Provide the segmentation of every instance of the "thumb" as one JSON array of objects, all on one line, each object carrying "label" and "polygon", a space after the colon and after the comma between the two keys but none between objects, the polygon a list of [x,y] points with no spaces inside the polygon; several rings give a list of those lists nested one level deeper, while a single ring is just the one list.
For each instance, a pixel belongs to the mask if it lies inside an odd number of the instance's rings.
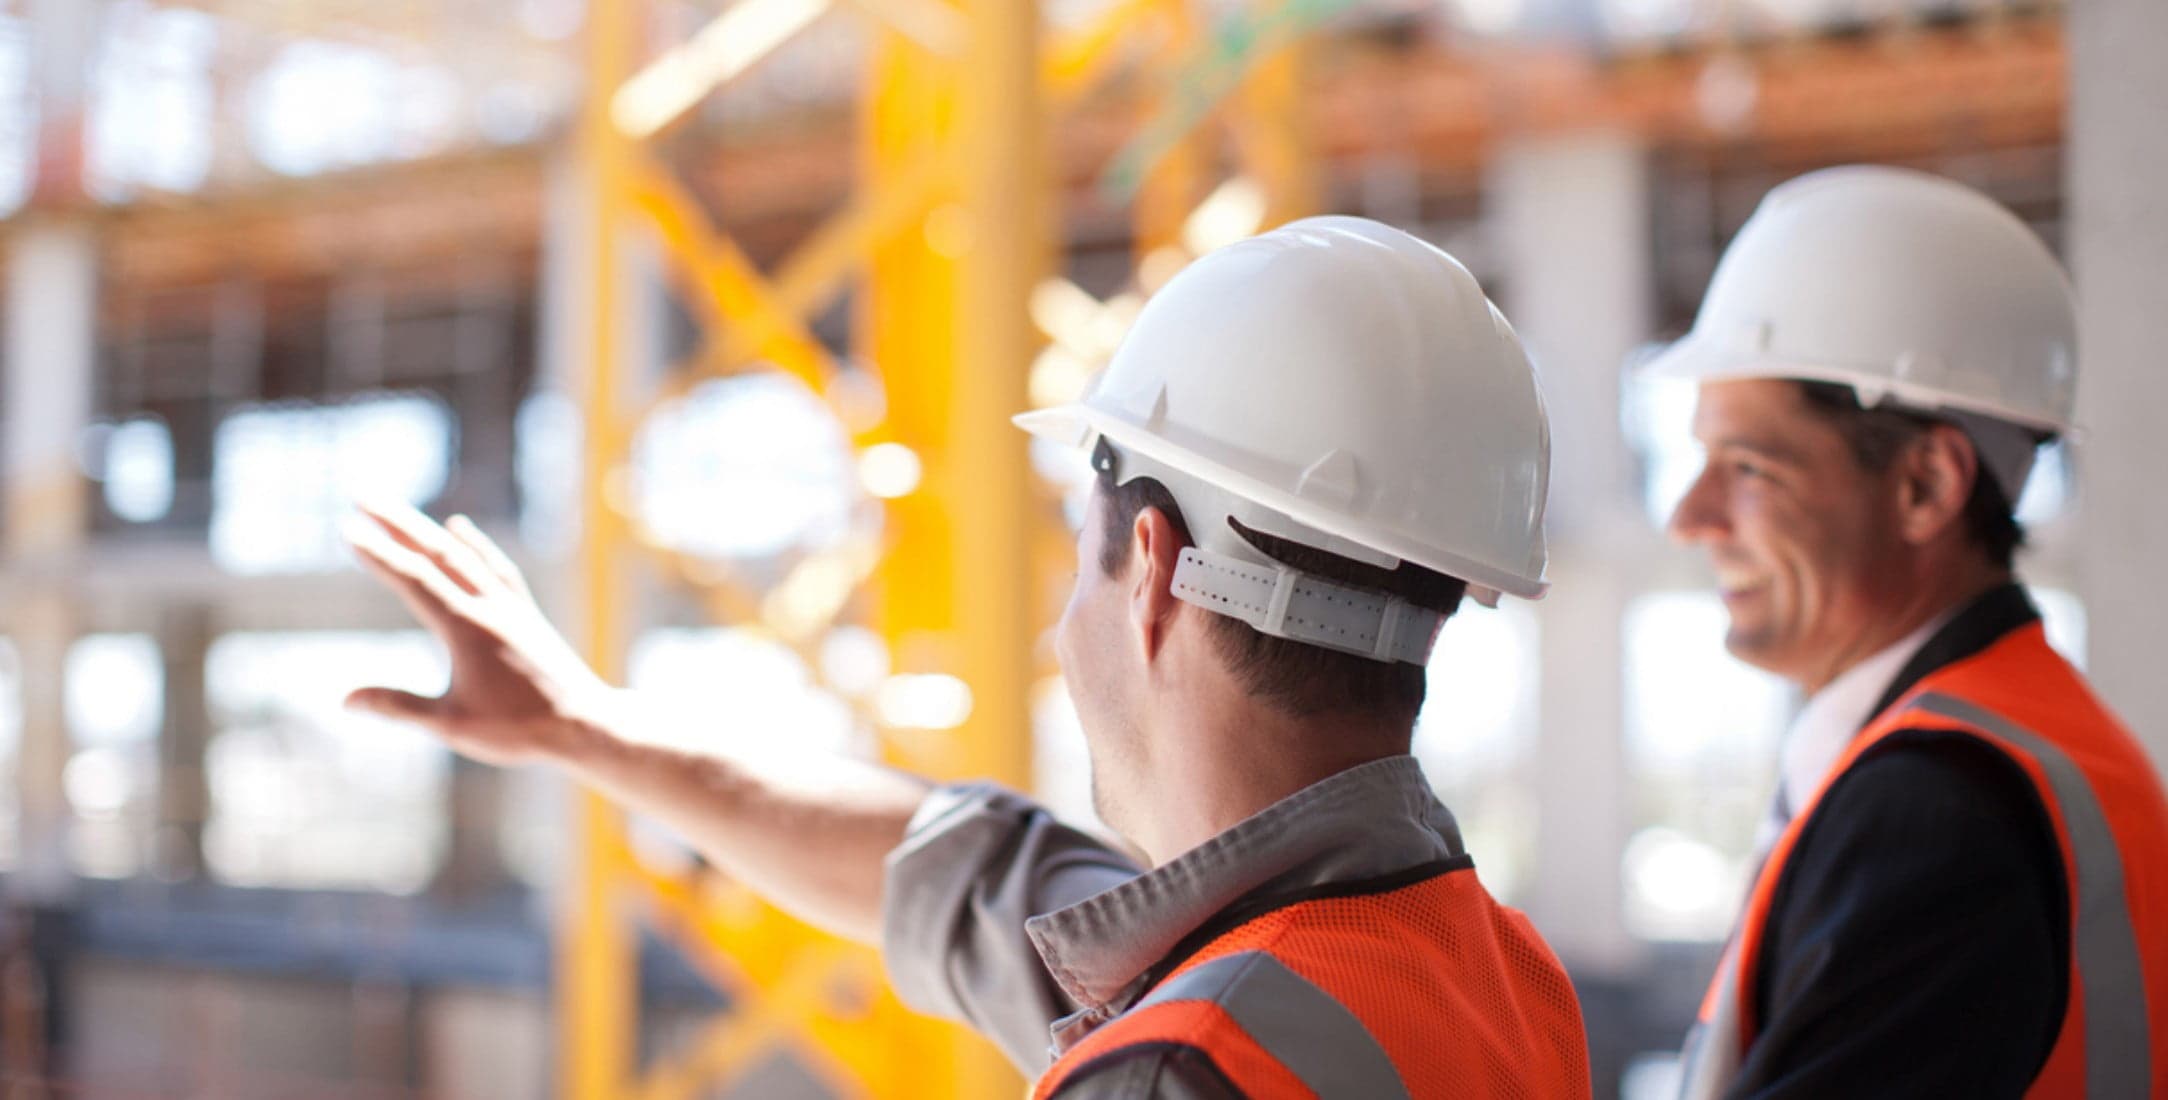
[{"label": "thumb", "polygon": [[378,687],[356,689],[348,695],[344,702],[346,709],[389,719],[428,725],[433,723],[441,714],[441,700],[431,698],[400,690]]}]

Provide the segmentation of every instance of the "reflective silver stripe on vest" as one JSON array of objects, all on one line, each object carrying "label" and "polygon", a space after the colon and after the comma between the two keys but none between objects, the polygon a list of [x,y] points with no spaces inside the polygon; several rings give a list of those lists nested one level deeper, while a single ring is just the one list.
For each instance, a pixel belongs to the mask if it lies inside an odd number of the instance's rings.
[{"label": "reflective silver stripe on vest", "polygon": [[2125,894],[2123,866],[2117,842],[2088,779],[2055,744],[1991,711],[1952,696],[1929,693],[1909,707],[1965,723],[2015,744],[2036,760],[2053,789],[2072,854],[2076,912],[2071,932],[2076,960],[2073,986],[2082,986],[2087,1096],[2096,1098],[2145,1096],[2150,1086],[2148,1019],[2141,961]]},{"label": "reflective silver stripe on vest", "polygon": [[1739,935],[1736,930],[1725,949],[1714,981],[1717,987],[1710,1019],[1697,1021],[1690,1031],[1680,1057],[1679,1094],[1681,1100],[1715,1100],[1720,1097],[1738,1072],[1742,1056],[1740,1048]]},{"label": "reflective silver stripe on vest", "polygon": [[1157,1004],[1179,1001],[1204,1001],[1216,1004],[1261,1046],[1323,1100],[1407,1100],[1408,1094],[1391,1060],[1363,1023],[1336,998],[1263,952],[1251,951],[1228,955],[1203,963],[1160,984],[1130,1011],[1137,1012]]}]

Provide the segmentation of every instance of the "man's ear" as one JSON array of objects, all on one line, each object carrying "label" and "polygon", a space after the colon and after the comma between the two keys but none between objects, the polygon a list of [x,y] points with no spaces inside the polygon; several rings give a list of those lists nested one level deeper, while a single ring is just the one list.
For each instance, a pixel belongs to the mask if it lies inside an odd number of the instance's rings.
[{"label": "man's ear", "polygon": [[1146,659],[1155,658],[1164,642],[1180,602],[1172,594],[1173,575],[1184,543],[1167,516],[1157,508],[1146,506],[1139,511],[1133,523],[1128,565],[1125,574],[1133,584],[1130,596],[1131,618]]},{"label": "man's ear", "polygon": [[1898,461],[1899,532],[1908,544],[1921,545],[1932,541],[1961,520],[1977,478],[1986,476],[1970,438],[1955,426],[1936,423],[1904,449]]}]

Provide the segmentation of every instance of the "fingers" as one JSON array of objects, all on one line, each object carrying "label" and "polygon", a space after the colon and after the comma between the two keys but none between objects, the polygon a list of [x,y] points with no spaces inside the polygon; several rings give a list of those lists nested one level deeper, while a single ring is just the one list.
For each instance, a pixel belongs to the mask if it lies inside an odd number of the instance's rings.
[{"label": "fingers", "polygon": [[344,702],[346,709],[370,714],[389,719],[432,726],[441,714],[442,701],[399,690],[377,687],[358,689],[350,693]]},{"label": "fingers", "polygon": [[463,514],[450,517],[445,524],[445,529],[474,553],[496,578],[516,591],[526,595],[527,587],[522,574],[510,557],[471,520]]},{"label": "fingers", "polygon": [[358,504],[359,510],[401,547],[426,559],[470,596],[480,594],[486,581],[495,579],[493,573],[471,548],[417,509],[400,501],[377,500]]},{"label": "fingers", "polygon": [[434,561],[393,541],[381,527],[356,520],[345,524],[344,535],[363,567],[396,593],[418,619],[442,635],[470,619],[469,593],[450,578]]}]

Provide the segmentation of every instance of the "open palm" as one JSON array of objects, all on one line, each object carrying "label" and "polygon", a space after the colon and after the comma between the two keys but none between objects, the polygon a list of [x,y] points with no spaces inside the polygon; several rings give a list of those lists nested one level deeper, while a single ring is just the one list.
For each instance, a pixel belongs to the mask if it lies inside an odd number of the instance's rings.
[{"label": "open palm", "polygon": [[498,765],[550,758],[577,734],[578,720],[603,705],[611,693],[545,618],[521,574],[503,551],[464,516],[440,525],[407,505],[370,504],[348,526],[345,535],[364,567],[394,592],[447,649],[451,666],[450,684],[443,696],[432,698],[385,687],[362,687],[348,695],[347,706],[426,727],[463,755]]}]

